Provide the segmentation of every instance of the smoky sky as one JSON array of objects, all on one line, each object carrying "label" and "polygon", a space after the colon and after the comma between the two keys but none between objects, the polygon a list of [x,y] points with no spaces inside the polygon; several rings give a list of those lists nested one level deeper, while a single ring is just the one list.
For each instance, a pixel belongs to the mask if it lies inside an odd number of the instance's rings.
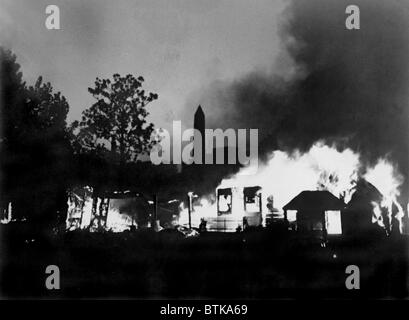
[{"label": "smoky sky", "polygon": [[[86,89],[93,85],[96,77],[107,78],[116,73],[145,77],[144,89],[159,94],[159,99],[148,106],[149,120],[157,126],[171,130],[173,120],[183,120],[183,127],[192,127],[194,112],[200,102],[196,100],[185,110],[185,101],[191,92],[217,79],[233,79],[255,68],[266,68],[279,49],[277,22],[285,5],[282,0],[257,0],[249,5],[249,0],[86,0],[17,0],[0,0],[0,45],[10,48],[17,56],[17,61],[21,65],[24,78],[31,85],[40,75],[67,98],[70,105],[68,122],[80,119],[82,111],[92,105],[95,101]],[[61,30],[47,30],[44,23],[46,18],[45,9],[49,4],[57,5],[60,9]]]},{"label": "smoky sky", "polygon": [[[273,150],[306,150],[317,140],[336,142],[339,147],[349,147],[361,153],[367,161],[373,162],[379,157],[388,157],[398,164],[401,172],[406,175],[408,170],[409,36],[409,3],[405,0],[282,0],[233,1],[179,0],[171,1],[123,0],[119,1],[97,0],[53,1],[60,6],[62,30],[51,32],[44,27],[46,0],[1,0],[0,5],[0,43],[11,48],[16,54],[26,80],[32,84],[40,74],[66,96],[70,104],[69,121],[79,118],[82,111],[94,102],[87,89],[97,77],[108,77],[117,72],[145,76],[147,90],[159,93],[159,99],[149,107],[150,119],[156,126],[170,129],[173,120],[182,120],[185,127],[193,126],[193,113],[200,103],[206,115],[206,126],[216,128],[259,128],[261,156]],[[350,3],[360,7],[361,29],[349,31],[345,28],[346,8]]]},{"label": "smoky sky", "polygon": [[345,26],[346,15],[345,10],[351,1],[310,0],[306,1],[290,1],[281,18],[280,34],[283,53],[271,64],[281,72],[255,71],[230,82],[215,82],[201,91],[200,98],[204,103],[208,127],[258,128],[262,156],[275,149],[290,150],[306,150],[318,140],[334,143],[340,148],[348,147],[360,152],[364,160],[373,162],[380,157],[387,157],[397,164],[401,172],[406,175],[408,168],[408,148],[409,128],[408,124],[409,82],[409,3],[404,1],[359,0],[353,2],[360,7],[360,30],[347,30]]}]

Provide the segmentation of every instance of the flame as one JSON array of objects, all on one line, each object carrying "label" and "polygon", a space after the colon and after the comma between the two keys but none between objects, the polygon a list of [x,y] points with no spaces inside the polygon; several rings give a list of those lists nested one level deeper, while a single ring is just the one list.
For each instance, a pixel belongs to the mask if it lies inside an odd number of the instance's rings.
[{"label": "flame", "polygon": [[[374,167],[368,169],[364,177],[369,182],[375,186],[380,191],[383,196],[383,198],[380,204],[372,203],[374,209],[374,213],[378,220],[378,222],[383,219],[378,217],[381,216],[382,209],[386,210],[386,217],[389,223],[391,223],[394,216],[399,223],[399,229],[402,234],[402,220],[405,214],[402,205],[397,201],[397,197],[401,194],[399,188],[403,182],[403,177],[399,172],[396,167],[385,159],[380,159]],[[385,226],[385,224],[382,220],[382,225]]]},{"label": "flame", "polygon": [[380,159],[374,167],[368,169],[364,177],[367,181],[374,185],[385,197],[395,199],[400,193],[399,188],[403,181],[403,176],[398,172],[397,168],[385,159]]},{"label": "flame", "polygon": [[[383,196],[382,201],[372,203],[375,223],[391,228],[392,218],[396,218],[399,222],[399,227],[402,232],[402,219],[405,214],[403,207],[397,201],[403,181],[403,177],[395,165],[386,158],[380,158],[373,167],[363,167],[359,154],[349,149],[340,151],[319,141],[304,153],[296,152],[291,154],[281,151],[272,152],[267,162],[259,166],[257,170],[250,167],[244,168],[234,175],[222,180],[217,188],[234,188],[239,195],[244,187],[257,186],[262,187],[262,220],[266,221],[266,216],[274,206],[276,214],[282,212],[283,206],[301,192],[305,190],[326,190],[341,198],[348,204],[355,189],[358,178],[362,177],[377,188]],[[217,218],[217,207],[215,193],[213,193],[194,201],[193,211],[191,215],[191,222],[193,227],[198,227],[202,219]],[[73,218],[81,217],[81,225],[75,227],[84,228],[89,226],[91,220],[92,200],[89,194],[83,199],[69,202],[69,216]],[[124,231],[134,224],[130,216],[122,214],[114,208],[110,208],[108,213],[107,228],[115,232]],[[235,223],[244,217],[244,207],[236,205],[226,219],[230,219],[230,223]],[[188,225],[189,219],[188,210],[182,202],[180,207],[179,224]],[[190,193],[191,198],[195,198],[194,193]],[[249,176],[248,172],[257,172]],[[365,172],[360,177],[360,172]]]},{"label": "flame", "polygon": [[[210,196],[206,196],[208,197],[203,197],[199,200],[199,204],[194,206],[194,211],[191,215],[191,220],[192,226],[198,227],[202,218],[217,218],[217,211],[215,199]],[[188,225],[189,219],[188,214],[188,210],[184,203],[181,203],[180,207],[179,220],[179,224],[184,225]]]},{"label": "flame", "polygon": [[[250,175],[245,174],[255,168],[244,168],[237,174],[223,180],[217,188],[227,188],[231,187],[240,188],[251,186],[262,186],[263,219],[268,211],[266,206],[268,197],[274,196],[274,207],[281,211],[283,206],[302,191],[307,190],[328,190],[336,196],[341,197],[347,204],[351,198],[360,172],[366,172],[362,177],[372,184],[383,194],[384,198],[379,208],[374,206],[375,216],[380,213],[381,207],[391,207],[394,203],[403,214],[402,206],[395,200],[399,193],[399,188],[403,181],[402,176],[391,162],[385,159],[380,159],[374,167],[362,168],[359,154],[349,149],[339,151],[334,147],[318,142],[312,146],[308,152],[304,153],[296,152],[291,155],[282,151],[276,151],[272,152],[267,162],[259,167],[256,174]],[[214,194],[200,199],[200,204],[195,206],[191,216],[193,226],[198,226],[201,218],[211,218],[217,216],[217,212]],[[188,211],[182,204],[181,208],[179,223],[187,225],[188,217]],[[233,212],[234,216],[242,213]]]}]

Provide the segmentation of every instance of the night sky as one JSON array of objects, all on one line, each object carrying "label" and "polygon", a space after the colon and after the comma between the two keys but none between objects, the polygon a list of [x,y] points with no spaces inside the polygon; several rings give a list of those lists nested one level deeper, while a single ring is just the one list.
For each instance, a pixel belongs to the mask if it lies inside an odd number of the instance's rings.
[{"label": "night sky", "polygon": [[[194,110],[201,101],[190,97],[200,89],[215,81],[233,79],[254,70],[272,68],[272,62],[280,52],[278,29],[281,14],[285,6],[282,1],[263,0],[259,1],[235,0],[224,1],[204,0],[195,1],[185,0],[168,1],[164,0],[147,1],[137,0],[84,0],[64,1],[0,0],[0,41],[15,52],[22,67],[25,79],[32,84],[38,75],[42,75],[67,97],[70,105],[69,122],[79,118],[81,111],[94,102],[87,90],[97,77],[108,77],[115,73],[141,75],[145,77],[145,88],[159,94],[159,99],[149,107],[152,121],[158,126],[170,128],[173,120],[184,120],[184,126],[191,128]],[[46,17],[45,9],[48,4],[58,5],[61,13],[61,30],[47,30],[44,25]],[[205,112],[210,110],[212,106],[204,106]]]}]

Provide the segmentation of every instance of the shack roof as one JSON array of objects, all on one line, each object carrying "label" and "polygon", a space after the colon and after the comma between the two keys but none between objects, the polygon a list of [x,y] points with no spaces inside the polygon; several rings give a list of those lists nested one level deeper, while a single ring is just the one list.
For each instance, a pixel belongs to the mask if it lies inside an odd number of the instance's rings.
[{"label": "shack roof", "polygon": [[328,191],[303,191],[299,194],[283,207],[284,210],[315,210],[319,211],[332,210],[341,210],[345,208],[345,203],[341,200]]}]

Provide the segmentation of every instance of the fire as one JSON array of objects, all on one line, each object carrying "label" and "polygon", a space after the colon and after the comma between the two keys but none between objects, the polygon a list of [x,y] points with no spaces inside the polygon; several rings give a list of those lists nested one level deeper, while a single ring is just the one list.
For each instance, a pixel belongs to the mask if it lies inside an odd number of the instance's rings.
[{"label": "fire", "polygon": [[403,182],[403,176],[398,172],[397,168],[390,163],[384,159],[380,159],[377,163],[373,168],[369,168],[364,176],[365,179],[376,187],[385,197],[395,199],[400,194],[399,189],[400,186]]},{"label": "fire", "polygon": [[[334,147],[318,142],[312,146],[308,152],[304,153],[296,152],[291,155],[282,151],[273,151],[267,162],[259,167],[256,174],[250,175],[245,174],[247,170],[251,170],[254,168],[244,168],[238,173],[231,177],[224,179],[217,188],[241,188],[249,186],[262,186],[263,219],[268,211],[266,206],[268,196],[271,202],[271,195],[274,200],[274,207],[282,213],[282,207],[294,197],[304,190],[326,190],[341,198],[348,203],[354,191],[354,187],[359,176],[359,172],[366,172],[362,177],[375,186],[384,196],[381,206],[390,207],[394,202],[402,213],[402,207],[397,203],[396,198],[399,194],[399,188],[403,181],[402,177],[394,165],[385,159],[380,159],[374,167],[362,168],[359,154],[349,149],[339,151]],[[192,225],[197,227],[201,218],[210,218],[218,216],[214,194],[200,199],[200,204],[195,206],[192,215]],[[188,211],[182,204],[179,222],[186,225],[188,219]],[[375,213],[379,213],[380,208],[374,207]],[[232,215],[238,214],[233,212]]]},{"label": "fire", "polygon": [[403,176],[399,172],[396,167],[384,159],[380,159],[374,167],[369,169],[364,176],[366,180],[374,185],[382,193],[383,197],[381,204],[373,203],[374,209],[374,214],[379,218],[384,207],[387,211],[387,217],[390,222],[392,219],[393,214],[400,223],[400,230],[402,227],[402,219],[405,213],[403,208],[396,198],[401,194],[399,188],[403,181]]},{"label": "fire", "polygon": [[[194,212],[191,217],[191,222],[193,227],[198,227],[202,218],[217,218],[217,212],[216,203],[212,196],[207,196],[209,197],[204,197],[199,200],[199,204],[194,206]],[[180,206],[179,220],[179,224],[184,225],[188,225],[189,218],[188,217],[188,210],[182,202]]]}]

